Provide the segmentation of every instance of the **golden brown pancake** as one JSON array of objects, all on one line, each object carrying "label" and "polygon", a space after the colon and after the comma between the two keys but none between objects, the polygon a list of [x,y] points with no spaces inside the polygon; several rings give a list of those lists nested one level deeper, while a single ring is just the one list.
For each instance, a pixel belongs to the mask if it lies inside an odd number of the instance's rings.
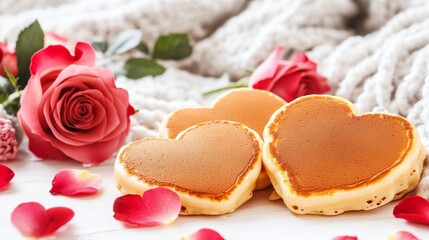
[{"label": "golden brown pancake", "polygon": [[314,95],[300,98],[286,105],[277,111],[272,117],[264,132],[264,164],[277,192],[283,199],[288,208],[298,214],[318,214],[333,215],[352,210],[369,210],[385,204],[401,196],[415,188],[420,178],[422,168],[426,153],[420,141],[419,135],[411,123],[399,116],[379,113],[370,113],[359,115],[352,104],[346,100],[338,97]]},{"label": "golden brown pancake", "polygon": [[[215,120],[227,120],[241,123],[256,131],[262,138],[263,130],[270,118],[275,111],[287,102],[268,91],[244,88],[230,91],[217,99],[212,107],[208,107],[186,108],[175,111],[163,121],[160,131],[162,137],[173,139],[182,131],[189,127],[203,122]],[[258,179],[256,189],[262,189],[271,185],[265,170],[261,169],[261,174]]]},{"label": "golden brown pancake", "polygon": [[118,155],[115,165],[115,175],[118,188],[124,193],[135,193],[140,194],[146,190],[158,186],[168,188],[178,193],[183,205],[181,214],[198,214],[217,215],[232,212],[251,197],[262,163],[262,141],[257,133],[242,124],[228,121],[212,121],[193,126],[187,129],[177,136],[175,140],[167,139],[145,139],[133,142],[123,147]]}]

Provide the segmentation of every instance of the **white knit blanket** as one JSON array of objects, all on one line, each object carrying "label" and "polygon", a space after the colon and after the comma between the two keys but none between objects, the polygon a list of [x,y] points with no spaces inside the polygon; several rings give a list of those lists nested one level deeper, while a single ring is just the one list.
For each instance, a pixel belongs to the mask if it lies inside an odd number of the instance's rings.
[{"label": "white knit blanket", "polygon": [[[140,110],[132,119],[132,127],[128,141],[156,135],[160,122],[168,113],[182,107],[210,104],[214,96],[206,98],[201,95],[203,91],[222,85],[245,75],[247,70],[255,68],[278,45],[284,45],[287,58],[298,52],[307,51],[310,57],[318,63],[320,72],[327,76],[332,88],[332,94],[344,97],[354,102],[361,111],[385,111],[401,115],[407,118],[417,127],[425,147],[429,150],[429,57],[429,4],[422,0],[407,1],[397,0],[261,0],[257,1],[237,0],[144,0],[91,0],[1,0],[0,5],[0,38],[14,42],[20,29],[37,18],[45,30],[52,31],[76,41],[90,41],[96,37],[108,39],[124,29],[139,28],[143,33],[144,38],[151,46],[159,35],[175,32],[188,32],[194,44],[194,52],[190,58],[177,63],[166,62],[171,67],[164,75],[155,78],[149,77],[134,81],[119,76],[117,83],[129,91],[132,104]],[[427,168],[417,191],[429,199],[429,168]]]}]

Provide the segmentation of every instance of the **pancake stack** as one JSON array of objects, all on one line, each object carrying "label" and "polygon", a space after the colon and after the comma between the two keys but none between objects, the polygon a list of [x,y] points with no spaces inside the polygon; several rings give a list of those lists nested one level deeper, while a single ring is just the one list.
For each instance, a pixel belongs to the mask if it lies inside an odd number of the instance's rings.
[{"label": "pancake stack", "polygon": [[267,91],[248,89],[233,90],[221,97],[210,108],[185,108],[172,113],[162,123],[160,138],[143,139],[124,146],[119,152],[115,165],[115,175],[118,188],[124,193],[142,194],[147,189],[160,186],[176,191],[183,202],[181,214],[188,215],[195,214],[216,215],[232,212],[250,198],[253,190],[265,188],[272,182],[275,190],[290,210],[299,214],[311,214],[334,215],[345,211],[373,209],[401,197],[415,188],[420,178],[426,153],[415,128],[405,118],[388,114],[374,113],[359,115],[351,103],[338,97],[314,95],[299,98],[289,104]]},{"label": "pancake stack", "polygon": [[[244,88],[233,90],[221,96],[217,99],[212,107],[206,107],[184,108],[171,113],[162,123],[160,129],[161,137],[173,139],[182,131],[196,124],[216,120],[227,120],[241,123],[257,132],[261,138],[265,127],[274,112],[286,103],[283,99],[268,91]],[[262,166],[260,175],[258,177],[255,189],[260,190],[272,185],[271,183],[263,166]]]}]

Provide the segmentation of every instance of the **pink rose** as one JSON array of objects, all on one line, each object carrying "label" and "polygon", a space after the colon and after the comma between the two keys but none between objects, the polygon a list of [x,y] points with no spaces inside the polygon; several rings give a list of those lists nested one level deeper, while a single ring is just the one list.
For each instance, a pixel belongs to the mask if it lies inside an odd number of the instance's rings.
[{"label": "pink rose", "polygon": [[250,77],[249,84],[250,88],[266,90],[273,92],[288,102],[289,102],[301,96],[312,94],[321,94],[330,91],[330,88],[325,77],[317,73],[317,65],[307,58],[306,54],[299,54],[291,61],[285,61],[280,59],[284,48],[279,46],[275,50],[253,73]]},{"label": "pink rose", "polygon": [[21,96],[21,108],[18,113],[18,118],[23,129],[29,139],[29,149],[37,156],[43,158],[72,159],[85,163],[99,163],[107,159],[121,147],[129,130],[130,124],[129,116],[134,113],[134,109],[129,105],[127,90],[116,88],[113,72],[105,68],[95,67],[95,53],[92,47],[86,43],[80,42],[76,44],[74,57],[64,46],[57,45],[48,47],[39,51],[33,55],[30,67],[31,77]]},{"label": "pink rose", "polygon": [[3,68],[4,67],[6,67],[9,72],[16,76],[18,73],[17,57],[15,52],[13,51],[9,51],[8,46],[6,43],[0,43],[0,75],[4,77],[8,77],[7,76]]}]

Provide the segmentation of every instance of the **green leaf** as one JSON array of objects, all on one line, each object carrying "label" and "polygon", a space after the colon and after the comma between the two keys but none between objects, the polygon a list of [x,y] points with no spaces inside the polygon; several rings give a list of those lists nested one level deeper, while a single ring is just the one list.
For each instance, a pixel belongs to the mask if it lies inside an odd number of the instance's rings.
[{"label": "green leaf", "polygon": [[115,37],[112,39],[106,51],[106,54],[111,55],[121,54],[126,52],[136,47],[141,43],[142,35],[141,30],[132,29],[131,30],[127,30],[120,33]]},{"label": "green leaf", "polygon": [[145,76],[155,76],[163,74],[165,72],[165,68],[154,61],[152,60],[141,58],[131,58],[126,61],[126,62],[124,66],[125,76],[131,79],[137,79],[141,78]]},{"label": "green leaf", "polygon": [[37,20],[20,32],[16,44],[16,50],[18,66],[19,73],[18,74],[18,79],[19,77],[18,83],[22,89],[25,88],[30,77],[30,72],[29,65],[30,67],[31,58],[35,52],[43,48],[44,44],[44,34]]},{"label": "green leaf", "polygon": [[8,96],[8,94],[5,94],[0,92],[0,104],[1,104],[5,101],[7,100]]},{"label": "green leaf", "polygon": [[138,50],[146,54],[149,54],[149,49],[146,43],[142,41],[136,48]]},{"label": "green leaf", "polygon": [[9,115],[16,116],[17,113],[20,107],[20,99],[21,95],[20,92],[14,92],[13,94],[9,95],[7,99],[2,103],[5,110]]},{"label": "green leaf", "polygon": [[1,104],[7,100],[10,94],[14,91],[12,86],[11,86],[9,82],[6,83],[0,86],[0,104]]},{"label": "green leaf", "polygon": [[15,91],[19,91],[18,80],[4,65],[3,68],[3,69],[7,76],[7,80],[8,79],[10,84],[12,85],[15,90]]},{"label": "green leaf", "polygon": [[108,43],[105,41],[95,41],[91,43],[91,44],[95,51],[96,51],[100,52],[105,53],[108,47]]},{"label": "green leaf", "polygon": [[175,33],[159,37],[156,42],[154,49],[153,56],[154,59],[177,60],[183,59],[191,55],[192,51],[192,47],[189,43],[188,35],[184,33]]}]

